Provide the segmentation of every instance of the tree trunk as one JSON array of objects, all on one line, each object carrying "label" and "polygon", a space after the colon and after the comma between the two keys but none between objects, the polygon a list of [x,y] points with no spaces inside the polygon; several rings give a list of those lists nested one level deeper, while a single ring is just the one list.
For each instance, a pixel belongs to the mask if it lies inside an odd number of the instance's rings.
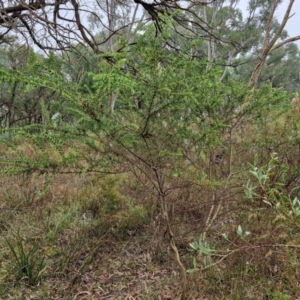
[{"label": "tree trunk", "polygon": [[282,32],[285,27],[287,22],[290,17],[290,13],[295,0],[290,0],[287,8],[282,22],[278,28],[273,38],[270,38],[271,27],[275,12],[279,4],[278,0],[275,0],[272,7],[268,20],[262,50],[259,59],[256,64],[251,76],[249,83],[249,88],[254,88],[257,84],[259,80],[260,75],[266,60],[270,52],[290,42],[300,39],[300,36],[295,37],[287,39],[275,45],[279,38]]}]

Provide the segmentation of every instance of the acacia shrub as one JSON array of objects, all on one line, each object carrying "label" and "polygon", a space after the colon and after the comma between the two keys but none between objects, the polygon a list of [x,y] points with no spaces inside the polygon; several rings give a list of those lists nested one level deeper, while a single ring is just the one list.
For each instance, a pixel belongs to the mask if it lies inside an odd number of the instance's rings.
[{"label": "acacia shrub", "polygon": [[[270,217],[267,229],[271,227],[274,211],[261,206],[260,201],[249,202],[244,195],[244,186],[249,178],[248,166],[257,152],[267,161],[268,147],[267,136],[263,130],[269,122],[270,111],[277,109],[287,96],[282,91],[273,89],[268,85],[250,92],[246,84],[228,81],[223,83],[219,81],[221,70],[216,67],[207,70],[205,62],[191,59],[188,49],[178,54],[163,46],[165,40],[163,34],[155,38],[146,31],[144,35],[140,36],[131,52],[112,54],[115,64],[111,65],[104,61],[100,62],[100,74],[90,74],[92,88],[83,93],[81,88],[61,74],[46,66],[41,74],[34,73],[42,64],[33,58],[31,62],[32,74],[15,74],[2,69],[0,75],[3,81],[16,79],[27,84],[28,90],[45,85],[48,90],[56,93],[63,100],[61,106],[68,116],[57,128],[51,119],[51,108],[43,107],[44,124],[23,127],[16,131],[14,138],[1,140],[7,146],[1,154],[7,158],[1,161],[2,171],[11,174],[26,174],[63,173],[100,176],[124,173],[123,196],[113,188],[109,190],[110,180],[103,181],[102,191],[93,198],[93,190],[96,186],[91,186],[91,195],[86,201],[86,209],[90,210],[108,226],[115,227],[118,221],[125,230],[144,224],[144,215],[150,216],[153,239],[151,245],[166,252],[169,246],[176,255],[176,262],[183,278],[182,287],[186,290],[187,277],[186,268],[193,255],[188,250],[189,242],[201,233],[205,243],[214,244],[221,256],[231,244],[220,238],[221,233],[226,232],[235,245],[243,249],[244,241],[236,240],[236,230],[239,225],[256,234],[250,244],[257,245],[257,240],[263,235],[264,221],[261,214],[268,211]],[[253,248],[249,247],[227,258],[221,271],[222,280],[228,284],[231,274],[228,270],[232,270],[237,278],[245,273],[245,263]],[[107,107],[101,107],[104,98],[108,101],[112,94],[117,95],[117,107],[113,114]],[[200,275],[204,281],[213,280],[217,272],[213,269]],[[136,97],[143,103],[143,109],[139,109],[133,104]],[[256,280],[255,263],[249,278]],[[24,139],[31,151],[22,151]],[[261,251],[256,262],[261,262],[265,252]],[[244,102],[250,103],[241,110],[236,110]],[[228,285],[232,288],[224,293],[230,293],[239,287]],[[125,216],[121,210],[127,208]],[[199,260],[198,268],[203,268]],[[265,264],[264,275],[268,268]],[[222,155],[222,160],[215,160]]]}]

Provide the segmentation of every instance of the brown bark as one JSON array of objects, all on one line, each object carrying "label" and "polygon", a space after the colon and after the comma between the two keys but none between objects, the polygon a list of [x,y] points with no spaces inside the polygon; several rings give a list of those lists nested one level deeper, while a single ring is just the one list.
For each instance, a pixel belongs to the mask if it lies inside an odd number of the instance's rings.
[{"label": "brown bark", "polygon": [[4,42],[7,35],[12,33],[23,37],[29,44],[33,42],[35,45],[44,50],[66,50],[74,41],[87,43],[91,48],[95,49],[95,43],[90,32],[85,27],[81,19],[81,10],[80,5],[81,1],[43,0],[28,1],[22,0],[17,0],[13,6],[10,1],[1,1],[0,10],[0,26],[7,31],[0,36],[0,42]]}]

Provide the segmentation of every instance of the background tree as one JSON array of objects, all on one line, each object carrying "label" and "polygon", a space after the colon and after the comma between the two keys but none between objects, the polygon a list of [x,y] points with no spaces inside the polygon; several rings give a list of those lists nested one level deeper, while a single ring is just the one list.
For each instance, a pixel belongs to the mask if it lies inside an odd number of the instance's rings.
[{"label": "background tree", "polygon": [[[41,61],[47,66],[59,70],[58,58],[53,53],[47,58],[37,54],[30,48],[16,44],[12,46],[3,46],[1,50],[1,67],[5,69],[16,76],[16,80],[10,83],[6,82],[1,83],[0,101],[1,113],[1,127],[14,127],[42,123],[43,119],[40,103],[43,101],[48,109],[50,109],[50,104],[54,99],[58,100],[59,97],[52,92],[48,91],[45,86],[41,86],[37,89],[26,92],[27,88],[27,85],[17,79],[19,72],[24,72],[31,76],[32,72],[29,67],[28,63],[31,56],[35,56],[37,60]],[[40,69],[35,72],[44,72]]]},{"label": "background tree", "polygon": [[[288,38],[282,41],[278,41],[280,37],[283,32],[287,22],[290,17],[291,10],[294,4],[294,0],[290,0],[283,19],[272,35],[272,24],[274,17],[275,12],[279,5],[283,1],[276,0],[274,1],[270,1],[272,4],[270,12],[268,10],[267,15],[268,17],[266,27],[264,34],[264,38],[260,54],[251,76],[249,84],[251,88],[257,84],[260,75],[264,65],[270,52],[275,50],[281,47],[286,44],[300,39],[300,35],[294,37]],[[250,1],[250,5],[252,4]]]},{"label": "background tree", "polygon": [[[10,34],[22,36],[28,43],[32,42],[41,49],[48,50],[66,50],[75,42],[80,42],[88,46],[96,53],[100,53],[99,46],[108,40],[111,51],[113,46],[110,36],[117,34],[120,30],[127,31],[127,38],[130,39],[138,14],[139,9],[144,10],[149,14],[156,25],[157,30],[161,29],[160,25],[161,19],[160,14],[172,15],[176,11],[184,11],[188,12],[194,4],[189,1],[182,1],[180,4],[176,2],[173,3],[164,1],[152,3],[148,3],[141,1],[128,2],[124,2],[113,0],[108,2],[102,1],[89,2],[85,1],[48,1],[16,1],[12,3],[9,1],[1,1],[0,8],[1,15],[0,24],[2,28],[2,41],[5,36]],[[87,15],[98,27],[101,23],[101,30],[106,29],[105,39],[100,41],[96,41],[92,30],[87,28],[86,23]],[[179,23],[183,22],[184,18],[178,16],[174,19]],[[198,26],[203,26],[199,22]]]},{"label": "background tree", "polygon": [[[258,86],[265,82],[270,82],[275,87],[281,87],[290,93],[294,93],[298,91],[300,86],[299,85],[299,47],[295,44],[288,44],[278,49],[273,51],[272,51],[267,59],[264,67],[261,72],[257,85]],[[246,81],[250,78],[256,62],[256,56],[253,54],[246,54],[241,56],[233,61],[233,66],[236,64],[236,66],[232,68],[231,74],[232,78],[237,80]]]}]

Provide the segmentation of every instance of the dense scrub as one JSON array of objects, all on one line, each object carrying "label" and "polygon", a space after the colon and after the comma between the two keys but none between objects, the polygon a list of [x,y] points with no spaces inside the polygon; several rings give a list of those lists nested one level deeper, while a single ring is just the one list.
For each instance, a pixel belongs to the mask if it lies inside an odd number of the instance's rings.
[{"label": "dense scrub", "polygon": [[[69,299],[70,295],[76,299],[123,299],[130,296],[140,299],[175,299],[183,295],[180,286],[180,271],[169,244],[170,240],[160,201],[153,191],[155,188],[147,177],[151,175],[141,171],[138,167],[124,162],[122,172],[109,175],[86,175],[54,174],[47,189],[47,175],[19,175],[1,178],[1,262],[1,298],[11,295],[15,300],[30,297],[34,299]],[[187,156],[176,157],[176,164],[164,161],[164,184],[167,194],[163,204],[167,206],[168,219],[182,264],[194,272],[187,273],[186,299],[289,299],[295,299],[298,295],[298,279],[299,207],[297,202],[299,173],[298,158],[299,147],[294,136],[293,143],[289,141],[298,130],[297,116],[287,112],[279,117],[274,113],[260,123],[242,128],[243,140],[238,130],[232,137],[230,145],[222,153],[222,159],[215,161],[216,150],[209,150],[196,159],[187,160]],[[30,146],[21,142],[23,154],[31,156]],[[200,174],[207,174],[207,179],[196,180]]]},{"label": "dense scrub", "polygon": [[[300,204],[298,199],[299,173],[299,118],[297,110],[289,107],[289,95],[268,85],[251,91],[246,84],[231,81],[219,82],[220,70],[214,66],[208,68],[204,62],[192,60],[188,50],[179,55],[163,47],[164,37],[152,38],[146,33],[137,43],[134,53],[115,54],[113,66],[102,60],[100,74],[89,74],[91,85],[80,88],[50,66],[45,66],[32,52],[28,66],[31,76],[26,73],[15,74],[1,69],[1,79],[8,82],[16,80],[24,84],[26,93],[42,86],[53,92],[60,100],[47,107],[41,100],[44,123],[16,128],[4,128],[1,139],[1,274],[1,297],[19,299],[259,299],[296,299],[299,295],[299,260],[298,256]],[[115,111],[102,104],[104,100],[117,98]],[[58,124],[52,117],[59,108],[64,116]]]}]

